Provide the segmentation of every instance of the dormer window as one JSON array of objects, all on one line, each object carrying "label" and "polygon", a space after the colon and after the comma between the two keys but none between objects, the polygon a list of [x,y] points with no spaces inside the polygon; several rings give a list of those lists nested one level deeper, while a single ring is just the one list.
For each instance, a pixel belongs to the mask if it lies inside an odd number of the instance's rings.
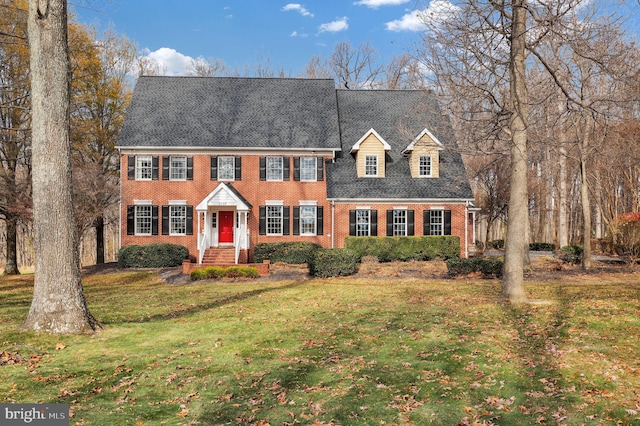
[{"label": "dormer window", "polygon": [[365,176],[370,177],[377,177],[378,175],[378,156],[376,155],[366,155],[365,158]]},{"label": "dormer window", "polygon": [[431,155],[423,155],[419,157],[419,176],[424,177],[431,177],[432,175],[432,159]]},{"label": "dormer window", "polygon": [[357,177],[372,177],[385,178],[385,153],[391,149],[390,145],[372,128],[351,148],[351,153],[356,156]]}]

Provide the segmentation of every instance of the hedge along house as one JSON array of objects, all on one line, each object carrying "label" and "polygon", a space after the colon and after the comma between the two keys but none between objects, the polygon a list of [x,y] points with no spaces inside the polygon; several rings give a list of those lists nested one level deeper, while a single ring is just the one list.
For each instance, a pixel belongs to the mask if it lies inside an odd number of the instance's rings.
[{"label": "hedge along house", "polygon": [[282,79],[142,76],[138,80],[118,144],[121,157],[121,245],[167,243],[185,245],[197,263],[214,264],[246,263],[252,260],[252,248],[259,243],[294,241],[316,242],[324,247],[343,247],[345,236],[367,236],[458,235],[463,257],[474,240],[472,194],[450,125],[430,93],[423,91],[358,91],[336,90],[332,79]]}]

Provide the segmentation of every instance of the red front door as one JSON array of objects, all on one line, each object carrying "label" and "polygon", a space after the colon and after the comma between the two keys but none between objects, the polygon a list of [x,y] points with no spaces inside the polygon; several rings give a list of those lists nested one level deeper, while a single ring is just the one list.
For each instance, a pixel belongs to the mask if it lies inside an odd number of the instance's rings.
[{"label": "red front door", "polygon": [[234,211],[222,211],[218,213],[219,243],[233,243],[234,216]]}]

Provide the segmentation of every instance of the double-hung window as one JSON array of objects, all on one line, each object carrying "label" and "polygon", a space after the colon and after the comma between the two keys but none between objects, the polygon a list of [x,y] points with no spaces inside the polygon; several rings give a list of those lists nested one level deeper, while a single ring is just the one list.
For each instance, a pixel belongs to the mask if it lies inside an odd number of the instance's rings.
[{"label": "double-hung window", "polygon": [[419,176],[424,177],[431,177],[432,175],[432,158],[429,154],[424,156],[420,156],[419,159]]},{"label": "double-hung window", "polygon": [[317,232],[316,227],[317,221],[316,214],[317,206],[300,206],[299,218],[300,222],[300,235],[316,235]]},{"label": "double-hung window", "polygon": [[169,205],[169,235],[186,235],[187,231],[187,205]]},{"label": "double-hung window", "polygon": [[377,177],[378,175],[378,159],[377,155],[366,155],[365,158],[365,176],[370,177]]},{"label": "double-hung window", "polygon": [[283,181],[283,157],[266,157],[266,181]]},{"label": "double-hung window", "polygon": [[430,214],[429,223],[429,235],[443,235],[444,223],[444,210],[431,210]]},{"label": "double-hung window", "polygon": [[266,235],[283,235],[283,206],[269,205],[266,208]]},{"label": "double-hung window", "polygon": [[170,180],[187,180],[187,156],[171,156],[169,162],[169,174]]},{"label": "double-hung window", "polygon": [[231,156],[221,156],[217,158],[217,176],[218,180],[228,180],[232,181],[235,180],[235,157]]},{"label": "double-hung window", "polygon": [[300,181],[317,181],[317,158],[313,157],[300,157]]},{"label": "double-hung window", "polygon": [[402,209],[393,209],[393,236],[407,236],[407,210]]},{"label": "double-hung window", "polygon": [[355,210],[355,236],[371,236],[371,210]]},{"label": "double-hung window", "polygon": [[151,180],[153,176],[153,167],[152,156],[135,156],[135,180]]},{"label": "double-hung window", "polygon": [[152,205],[135,205],[135,235],[152,235]]}]

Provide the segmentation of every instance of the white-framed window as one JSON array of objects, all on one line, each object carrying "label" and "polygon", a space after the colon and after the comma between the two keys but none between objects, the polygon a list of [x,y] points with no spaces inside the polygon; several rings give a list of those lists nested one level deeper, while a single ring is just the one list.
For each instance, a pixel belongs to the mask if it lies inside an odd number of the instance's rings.
[{"label": "white-framed window", "polygon": [[300,206],[300,218],[299,216],[300,224],[300,235],[305,235],[307,236],[316,235],[317,231],[317,210],[316,206]]},{"label": "white-framed window", "polygon": [[136,156],[135,158],[136,162],[135,167],[135,176],[136,180],[151,180],[153,176],[153,165],[152,156]]},{"label": "white-framed window", "polygon": [[444,210],[431,210],[429,217],[429,235],[444,235]]},{"label": "white-framed window", "polygon": [[356,214],[355,233],[356,236],[371,236],[371,212],[368,208],[367,210],[356,210]]},{"label": "white-framed window", "polygon": [[152,235],[152,205],[135,205],[135,235]]},{"label": "white-framed window", "polygon": [[217,166],[217,176],[218,180],[228,180],[232,181],[235,180],[235,157],[231,156],[221,156],[217,158],[218,163]]},{"label": "white-framed window", "polygon": [[424,177],[428,177],[432,176],[432,157],[429,155],[419,156],[419,176]]},{"label": "white-framed window", "polygon": [[376,155],[366,155],[365,158],[365,176],[372,177],[377,177],[378,175],[378,156]]},{"label": "white-framed window", "polygon": [[317,158],[313,157],[300,157],[300,181],[317,181]]},{"label": "white-framed window", "polygon": [[171,156],[169,162],[169,176],[170,180],[186,180],[187,176],[187,156]]},{"label": "white-framed window", "polygon": [[266,157],[266,181],[283,181],[283,157]]},{"label": "white-framed window", "polygon": [[283,235],[283,205],[266,205],[266,231],[267,235]]},{"label": "white-framed window", "polygon": [[169,205],[169,235],[186,235],[187,225],[187,205]]},{"label": "white-framed window", "polygon": [[393,231],[392,236],[407,236],[407,210],[401,209],[393,209]]}]

